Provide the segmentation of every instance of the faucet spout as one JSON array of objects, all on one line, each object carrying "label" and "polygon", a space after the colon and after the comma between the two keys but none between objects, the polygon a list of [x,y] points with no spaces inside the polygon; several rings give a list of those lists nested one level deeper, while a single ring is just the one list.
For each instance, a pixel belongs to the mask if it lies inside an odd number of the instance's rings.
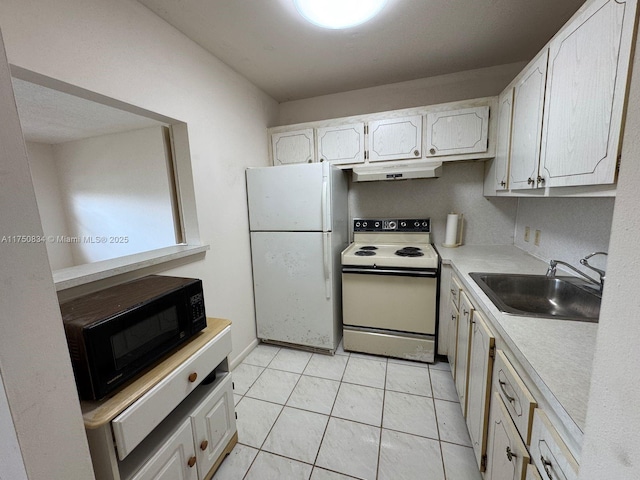
[{"label": "faucet spout", "polygon": [[559,260],[550,260],[548,269],[546,275],[548,277],[555,277],[556,273],[557,265],[560,264],[565,266],[590,282],[598,286],[601,294],[602,293],[604,282],[604,276],[601,276],[600,280],[596,280],[583,272],[572,265],[566,262]]},{"label": "faucet spout", "polygon": [[595,267],[589,264],[588,260],[594,256],[599,255],[603,255],[607,256],[609,254],[606,252],[593,252],[580,260],[580,264],[598,273],[600,279],[601,291],[602,292],[606,275],[605,270]]}]

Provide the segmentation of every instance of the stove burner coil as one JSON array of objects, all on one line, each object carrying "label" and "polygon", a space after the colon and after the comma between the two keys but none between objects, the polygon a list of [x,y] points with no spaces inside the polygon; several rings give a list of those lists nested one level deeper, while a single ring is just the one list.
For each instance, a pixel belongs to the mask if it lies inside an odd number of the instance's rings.
[{"label": "stove burner coil", "polygon": [[357,256],[372,256],[376,255],[376,252],[371,250],[359,250],[354,253]]},{"label": "stove burner coil", "polygon": [[420,248],[408,246],[398,250],[394,253],[398,256],[405,257],[419,257],[424,256],[424,254]]},{"label": "stove burner coil", "polygon": [[377,250],[378,248],[378,247],[370,245],[365,245],[367,246],[362,246],[361,245],[360,250],[370,251]]}]

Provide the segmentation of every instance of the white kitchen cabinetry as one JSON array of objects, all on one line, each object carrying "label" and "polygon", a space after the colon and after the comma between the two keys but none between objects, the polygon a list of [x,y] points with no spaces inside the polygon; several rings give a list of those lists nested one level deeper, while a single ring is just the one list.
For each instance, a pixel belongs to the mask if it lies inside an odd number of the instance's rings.
[{"label": "white kitchen cabinetry", "polygon": [[315,162],[314,132],[311,127],[306,129],[296,130],[285,132],[271,134],[272,150],[273,166],[300,163],[310,163]]},{"label": "white kitchen cabinetry", "polygon": [[363,163],[365,158],[365,124],[361,122],[359,123],[318,128],[316,132],[318,158],[321,162],[326,161],[330,163],[338,165]]},{"label": "white kitchen cabinetry", "polygon": [[217,467],[237,442],[237,438],[231,377],[226,356],[231,352],[230,321],[209,318],[207,328],[112,397],[99,402],[81,402],[96,480],[116,480],[179,479],[202,480],[210,478]]},{"label": "white kitchen cabinetry", "polygon": [[196,459],[192,436],[193,436],[190,420],[185,420],[177,429],[174,433],[163,445],[152,458],[147,461],[144,465],[130,480],[198,480],[197,468],[194,468]]},{"label": "white kitchen cabinetry", "polygon": [[491,400],[491,405],[489,421],[489,435],[487,449],[487,467],[484,480],[524,480],[527,466],[530,460],[526,447],[522,441],[506,409],[502,400],[498,394],[494,394]]},{"label": "white kitchen cabinetry", "polygon": [[469,366],[468,375],[467,412],[466,421],[479,470],[484,470],[483,458],[486,453],[487,433],[492,376],[495,352],[495,338],[487,326],[481,314],[477,310],[473,314]]},{"label": "white kitchen cabinetry", "polygon": [[542,478],[539,473],[535,466],[533,464],[529,464],[527,468],[525,480],[542,480]]},{"label": "white kitchen cabinetry", "polygon": [[548,50],[545,48],[526,68],[519,82],[514,86],[513,116],[511,136],[510,175],[510,189],[534,188],[538,187],[538,171],[540,152],[545,86],[547,68]]},{"label": "white kitchen cabinetry", "polygon": [[514,91],[513,87],[508,87],[499,97],[498,104],[498,119],[496,153],[493,163],[493,179],[495,179],[494,191],[503,191],[509,189],[509,173],[511,142],[513,103]]},{"label": "white kitchen cabinetry", "polygon": [[368,160],[371,162],[417,158],[421,158],[422,134],[422,115],[415,115],[413,116],[393,118],[371,121],[368,124]]},{"label": "white kitchen cabinetry", "polygon": [[578,465],[546,415],[541,409],[536,409],[534,415],[530,449],[533,462],[541,473],[549,478],[555,480],[577,480],[578,476]]},{"label": "white kitchen cabinetry", "polygon": [[592,2],[567,24],[565,28],[550,42],[541,157],[541,173],[546,179],[546,187],[578,185],[606,184],[615,182],[617,160],[621,135],[621,129],[634,28],[636,0],[598,0]]},{"label": "white kitchen cabinetry", "polygon": [[456,371],[455,384],[463,414],[466,418],[467,412],[467,398],[468,378],[469,352],[471,337],[471,323],[474,313],[474,307],[464,291],[460,291],[460,300],[458,328],[456,346]]},{"label": "white kitchen cabinetry", "polygon": [[449,307],[450,305],[448,316],[444,319],[448,322],[447,351],[447,357],[450,367],[452,375],[455,381],[456,375],[456,361],[457,339],[459,316],[459,312],[453,300],[449,302]]},{"label": "white kitchen cabinetry", "polygon": [[484,106],[464,109],[427,113],[426,118],[426,157],[436,157],[477,153],[482,153],[488,150],[488,138],[489,106]]}]

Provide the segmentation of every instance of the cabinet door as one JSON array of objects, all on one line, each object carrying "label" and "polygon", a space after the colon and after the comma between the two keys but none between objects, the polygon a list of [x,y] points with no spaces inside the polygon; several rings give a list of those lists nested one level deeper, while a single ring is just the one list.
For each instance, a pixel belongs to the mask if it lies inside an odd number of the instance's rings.
[{"label": "cabinet door", "polygon": [[530,451],[533,458],[533,462],[542,473],[548,478],[555,480],[577,480],[579,467],[573,456],[545,413],[540,409],[535,410],[532,432]]},{"label": "cabinet door", "polygon": [[541,160],[541,175],[545,176],[547,186],[585,185],[614,183],[615,179],[626,85],[628,76],[636,5],[636,1],[598,0],[590,3],[550,44],[549,61]]},{"label": "cabinet door", "polygon": [[195,467],[196,459],[193,441],[193,435],[190,421],[187,418],[176,431],[158,451],[130,480],[198,480],[198,471]]},{"label": "cabinet door", "polygon": [[527,466],[530,460],[527,450],[509,416],[500,397],[495,393],[491,399],[491,404],[489,422],[489,432],[487,450],[487,466],[485,474],[485,480],[524,480]]},{"label": "cabinet door", "polygon": [[488,132],[489,106],[478,107],[448,111],[429,113],[425,116],[427,125],[426,134],[426,157],[434,157],[461,154],[482,153],[488,149]]},{"label": "cabinet door", "polygon": [[494,161],[495,175],[495,187],[496,191],[509,190],[509,167],[512,125],[513,98],[514,88],[510,87],[500,95],[498,102],[498,119],[496,153]]},{"label": "cabinet door", "polygon": [[421,157],[422,134],[422,116],[418,116],[403,117],[374,121],[368,123],[368,140],[369,162],[389,160],[408,159]]},{"label": "cabinet door", "polygon": [[446,319],[449,323],[448,328],[448,338],[447,355],[453,378],[456,379],[456,349],[457,343],[458,323],[459,315],[458,311],[452,299],[450,303],[449,313]]},{"label": "cabinet door", "polygon": [[333,164],[355,164],[364,162],[364,123],[357,123],[346,125],[320,128],[316,129],[317,146],[319,162],[326,161]]},{"label": "cabinet door", "polygon": [[310,163],[315,162],[315,154],[313,128],[279,133],[271,134],[272,148],[273,166],[300,163]]},{"label": "cabinet door", "polygon": [[513,114],[511,149],[510,185],[512,189],[537,188],[538,164],[539,164],[545,87],[547,67],[548,49],[545,48],[539,55],[525,70],[521,79],[514,88]]},{"label": "cabinet door", "polygon": [[474,308],[465,293],[461,290],[460,295],[460,303],[456,352],[456,374],[455,383],[463,414],[466,418],[467,412],[467,396],[468,374],[468,365],[471,330],[471,322],[474,312]]},{"label": "cabinet door", "polygon": [[482,459],[486,452],[486,447],[489,407],[492,375],[495,351],[495,338],[491,333],[479,312],[475,311],[473,315],[468,376],[467,411],[466,421],[478,466],[483,471],[483,464]]},{"label": "cabinet door", "polygon": [[209,472],[224,450],[236,431],[236,427],[231,377],[228,375],[223,381],[200,405],[192,414],[191,419],[196,449],[197,463],[199,478],[203,479]]}]

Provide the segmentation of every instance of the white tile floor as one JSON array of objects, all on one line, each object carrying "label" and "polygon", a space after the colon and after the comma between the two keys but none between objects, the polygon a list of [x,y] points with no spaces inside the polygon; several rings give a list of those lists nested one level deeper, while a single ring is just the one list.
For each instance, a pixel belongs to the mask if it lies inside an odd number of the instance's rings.
[{"label": "white tile floor", "polygon": [[346,480],[355,478],[365,480],[481,480],[448,365],[444,362],[430,365],[346,352],[340,348],[335,357],[261,344],[233,371],[239,443],[221,465],[213,480],[309,480]]}]

